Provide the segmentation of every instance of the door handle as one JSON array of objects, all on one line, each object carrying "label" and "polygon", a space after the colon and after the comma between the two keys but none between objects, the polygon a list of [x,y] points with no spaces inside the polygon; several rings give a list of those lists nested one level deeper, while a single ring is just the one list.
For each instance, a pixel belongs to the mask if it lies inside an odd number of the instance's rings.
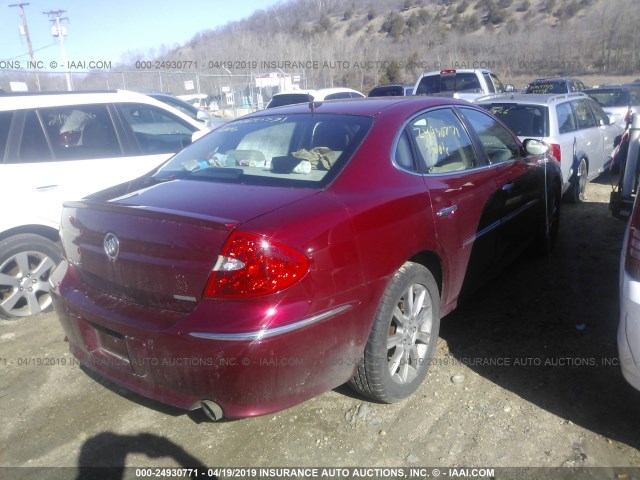
[{"label": "door handle", "polygon": [[40,186],[36,187],[36,190],[39,191],[46,191],[58,188],[58,185],[42,185],[44,186]]},{"label": "door handle", "polygon": [[454,213],[457,209],[457,205],[451,205],[453,206],[442,208],[442,209],[438,211],[436,215],[439,217],[447,217]]}]

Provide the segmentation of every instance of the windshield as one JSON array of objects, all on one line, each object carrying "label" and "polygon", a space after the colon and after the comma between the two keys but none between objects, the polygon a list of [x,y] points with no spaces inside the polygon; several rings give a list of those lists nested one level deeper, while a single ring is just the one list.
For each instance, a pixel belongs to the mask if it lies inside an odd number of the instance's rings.
[{"label": "windshield", "polygon": [[181,178],[262,185],[321,187],[333,179],[349,160],[366,135],[373,122],[369,117],[346,115],[310,113],[306,114],[261,116],[241,119],[222,126],[176,155],[161,167],[153,176],[158,179]]},{"label": "windshield", "polygon": [[481,105],[492,113],[520,137],[544,137],[549,136],[548,131],[548,111],[547,107],[534,105],[526,105],[505,103],[503,104],[494,103],[489,105]]},{"label": "windshield", "polygon": [[427,95],[445,92],[460,92],[464,91],[471,92],[482,92],[482,88],[476,74],[474,73],[455,73],[453,74],[440,74],[424,76],[421,80],[417,88],[416,95]]},{"label": "windshield", "polygon": [[559,94],[568,92],[568,88],[565,81],[542,81],[538,82],[534,82],[528,85],[526,89],[525,93],[530,94],[546,94],[555,93]]}]

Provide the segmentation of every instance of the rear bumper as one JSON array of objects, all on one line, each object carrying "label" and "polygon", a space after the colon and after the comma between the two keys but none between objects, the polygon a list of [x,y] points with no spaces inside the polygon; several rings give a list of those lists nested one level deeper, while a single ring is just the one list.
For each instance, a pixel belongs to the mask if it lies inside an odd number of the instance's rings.
[{"label": "rear bumper", "polygon": [[[201,400],[210,400],[221,406],[225,417],[242,417],[266,414],[289,407],[337,386],[350,379],[362,354],[370,326],[358,322],[357,318],[369,318],[366,303],[337,303],[320,311],[310,312],[286,322],[279,319],[278,327],[239,332],[225,331],[217,332],[202,321],[200,306],[190,313],[171,312],[133,304],[85,288],[77,279],[72,269],[64,262],[51,279],[55,308],[70,345],[70,351],[85,366],[117,384],[151,399],[183,409],[199,408]],[[298,304],[287,311],[300,312]]]}]

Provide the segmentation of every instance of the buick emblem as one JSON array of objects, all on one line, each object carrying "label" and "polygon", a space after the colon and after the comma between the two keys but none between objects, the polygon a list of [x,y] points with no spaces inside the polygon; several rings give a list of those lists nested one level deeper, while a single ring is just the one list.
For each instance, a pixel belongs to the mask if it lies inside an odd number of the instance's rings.
[{"label": "buick emblem", "polygon": [[119,241],[117,237],[114,233],[108,232],[105,237],[103,244],[105,253],[111,261],[115,261],[119,253]]}]

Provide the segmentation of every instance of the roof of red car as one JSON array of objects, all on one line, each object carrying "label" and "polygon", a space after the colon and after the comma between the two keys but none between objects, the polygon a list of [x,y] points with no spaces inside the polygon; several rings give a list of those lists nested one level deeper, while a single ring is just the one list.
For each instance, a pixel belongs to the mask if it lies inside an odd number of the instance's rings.
[{"label": "roof of red car", "polygon": [[[375,97],[369,98],[337,100],[314,102],[314,112],[319,113],[344,114],[371,116],[376,116],[381,113],[393,110],[406,112],[417,111],[434,106],[447,105],[464,105],[468,106],[473,104],[466,101],[443,97],[417,96],[409,96],[405,97]],[[285,113],[289,114],[310,113],[310,103],[304,103],[274,108],[250,114],[250,116],[272,115]]]}]

